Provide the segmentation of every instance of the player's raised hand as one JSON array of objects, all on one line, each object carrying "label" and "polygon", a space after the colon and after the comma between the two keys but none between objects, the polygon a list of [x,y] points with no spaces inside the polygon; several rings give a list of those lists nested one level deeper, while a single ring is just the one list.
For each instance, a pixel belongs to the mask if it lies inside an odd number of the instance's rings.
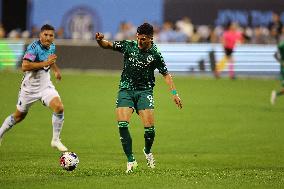
[{"label": "player's raised hand", "polygon": [[97,32],[96,35],[96,40],[99,46],[105,49],[112,49],[113,47],[112,42],[105,40],[104,41],[104,37],[103,33]]},{"label": "player's raised hand", "polygon": [[178,107],[179,108],[181,109],[182,107],[182,103],[180,97],[177,95],[173,95],[173,99],[175,103]]},{"label": "player's raised hand", "polygon": [[96,34],[96,40],[99,41],[103,40],[104,39],[104,35],[102,33],[98,32]]}]

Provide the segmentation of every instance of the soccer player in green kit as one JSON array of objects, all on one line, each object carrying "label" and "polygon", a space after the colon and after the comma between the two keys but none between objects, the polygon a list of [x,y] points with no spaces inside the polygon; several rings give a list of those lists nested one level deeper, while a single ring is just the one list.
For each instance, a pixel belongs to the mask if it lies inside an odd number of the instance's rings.
[{"label": "soccer player in green kit", "polygon": [[145,134],[144,132],[145,146],[143,150],[146,158],[148,167],[155,168],[155,161],[151,149],[155,137],[154,116],[154,107],[153,88],[155,84],[154,70],[157,69],[163,76],[171,92],[173,100],[178,107],[182,108],[181,100],[178,94],[172,78],[167,69],[163,58],[157,47],[153,42],[153,26],[147,23],[145,23],[137,28],[137,40],[128,40],[109,42],[111,41],[104,40],[104,35],[101,33],[96,33],[96,39],[100,47],[107,49],[111,49],[123,53],[124,57],[124,65],[119,86],[116,108],[116,112],[121,143],[124,151],[128,160],[126,173],[132,172],[138,165],[132,151],[132,139],[128,129],[131,116],[135,110],[140,117],[144,126]]},{"label": "soccer player in green kit", "polygon": [[272,105],[274,105],[277,97],[278,97],[284,94],[284,41],[283,41],[279,43],[278,47],[278,51],[275,56],[275,57],[280,64],[280,77],[281,81],[282,89],[281,89],[278,91],[273,90],[271,94],[271,98],[270,100]]}]

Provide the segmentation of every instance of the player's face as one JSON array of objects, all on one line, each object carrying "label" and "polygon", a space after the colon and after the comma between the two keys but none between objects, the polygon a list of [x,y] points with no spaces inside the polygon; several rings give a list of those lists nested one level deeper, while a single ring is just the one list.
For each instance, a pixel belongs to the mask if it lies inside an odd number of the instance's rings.
[{"label": "player's face", "polygon": [[40,35],[40,41],[42,45],[48,48],[49,48],[49,47],[54,40],[54,31],[52,30],[45,30],[41,32]]},{"label": "player's face", "polygon": [[138,47],[142,50],[146,50],[150,48],[152,45],[153,38],[150,36],[148,36],[144,34],[137,34]]}]

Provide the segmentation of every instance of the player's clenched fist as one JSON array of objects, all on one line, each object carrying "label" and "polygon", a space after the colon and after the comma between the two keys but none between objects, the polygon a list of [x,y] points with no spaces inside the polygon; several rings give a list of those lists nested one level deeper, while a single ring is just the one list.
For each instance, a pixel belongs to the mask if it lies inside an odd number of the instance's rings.
[{"label": "player's clenched fist", "polygon": [[49,64],[50,65],[55,63],[57,59],[57,55],[53,54],[52,54],[48,56],[48,60],[47,61]]},{"label": "player's clenched fist", "polygon": [[104,37],[104,35],[102,33],[98,32],[96,34],[96,40],[99,41],[103,39]]}]

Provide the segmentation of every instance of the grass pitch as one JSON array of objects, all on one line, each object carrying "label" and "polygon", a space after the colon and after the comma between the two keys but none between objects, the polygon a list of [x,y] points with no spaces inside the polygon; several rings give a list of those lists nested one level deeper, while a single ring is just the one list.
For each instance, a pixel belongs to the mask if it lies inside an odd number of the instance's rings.
[{"label": "grass pitch", "polygon": [[[157,168],[153,170],[148,169],[142,151],[144,141],[142,124],[137,115],[133,115],[130,125],[133,142],[134,153],[140,168],[133,174],[125,175],[126,160],[120,143],[114,110],[119,79],[119,74],[77,73],[63,72],[63,80],[55,84],[63,100],[65,111],[65,121],[61,139],[70,149],[78,154],[80,161],[78,168],[72,172],[63,171],[59,165],[59,159],[60,153],[49,146],[52,134],[51,117],[51,111],[43,106],[38,102],[31,109],[26,119],[7,133],[0,148],[0,188],[6,189],[15,188],[39,188],[43,189],[66,188],[158,188],[284,188],[284,115],[284,97],[278,99],[276,105],[270,106],[269,99],[271,90],[279,87],[280,83],[272,79],[240,79],[233,81],[226,79],[216,80],[209,78],[179,77],[174,78],[184,106],[182,110],[177,109],[163,80],[159,75],[157,79],[155,90],[155,116],[156,138],[153,150],[156,160]],[[22,73],[0,72],[0,125],[8,115],[14,111]]]}]

